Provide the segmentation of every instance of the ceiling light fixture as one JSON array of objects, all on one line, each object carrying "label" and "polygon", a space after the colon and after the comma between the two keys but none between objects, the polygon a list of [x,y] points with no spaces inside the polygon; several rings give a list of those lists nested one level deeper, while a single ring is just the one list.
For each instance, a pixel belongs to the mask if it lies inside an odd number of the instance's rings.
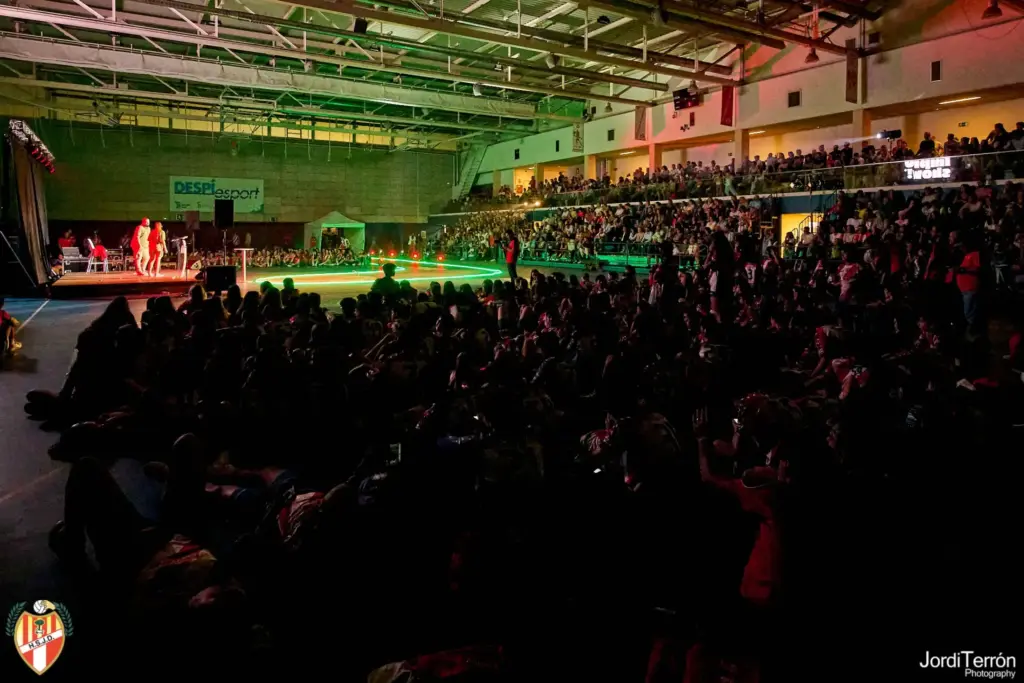
[{"label": "ceiling light fixture", "polygon": [[627,156],[631,155],[635,153],[635,151],[627,151],[629,152],[620,153],[619,157],[620,156]]},{"label": "ceiling light fixture", "polygon": [[765,130],[759,130],[755,131],[752,131],[748,134],[751,135],[757,135],[762,134],[766,132]]},{"label": "ceiling light fixture", "polygon": [[983,12],[982,19],[985,20],[998,18],[1002,16],[1002,11],[997,0],[990,0],[989,4]]},{"label": "ceiling light fixture", "polygon": [[967,97],[961,98],[940,102],[939,105],[946,105],[959,103],[978,100],[982,98],[979,96],[971,96]]}]

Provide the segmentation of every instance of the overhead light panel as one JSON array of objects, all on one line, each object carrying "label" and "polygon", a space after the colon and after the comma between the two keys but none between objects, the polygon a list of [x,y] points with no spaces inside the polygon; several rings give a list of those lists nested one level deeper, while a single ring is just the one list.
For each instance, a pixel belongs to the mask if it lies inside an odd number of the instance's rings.
[{"label": "overhead light panel", "polygon": [[752,131],[748,134],[751,135],[757,135],[762,134],[766,132],[765,130],[759,130],[755,131]]},{"label": "overhead light panel", "polygon": [[978,100],[982,98],[979,96],[972,96],[968,97],[960,98],[938,103],[941,105],[945,105],[954,104]]}]

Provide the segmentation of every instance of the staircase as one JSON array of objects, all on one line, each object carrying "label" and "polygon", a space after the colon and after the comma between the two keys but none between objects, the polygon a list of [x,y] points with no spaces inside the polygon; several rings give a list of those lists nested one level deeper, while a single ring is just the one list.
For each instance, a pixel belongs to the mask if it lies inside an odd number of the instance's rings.
[{"label": "staircase", "polygon": [[470,145],[464,153],[459,155],[460,162],[460,167],[459,180],[457,185],[453,187],[452,194],[452,199],[457,200],[467,195],[470,191],[475,181],[485,153],[487,148],[485,145]]}]

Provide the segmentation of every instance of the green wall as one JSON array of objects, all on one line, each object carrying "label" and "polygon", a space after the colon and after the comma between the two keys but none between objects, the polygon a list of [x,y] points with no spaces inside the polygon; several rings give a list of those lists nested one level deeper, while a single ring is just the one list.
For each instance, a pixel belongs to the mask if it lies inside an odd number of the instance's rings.
[{"label": "green wall", "polygon": [[450,197],[455,160],[451,152],[398,152],[315,141],[227,137],[209,133],[188,133],[124,127],[99,128],[36,120],[32,125],[57,158],[56,173],[47,179],[47,202],[51,220],[137,220],[142,216],[173,221],[176,217],[169,207],[169,176],[194,176],[264,179],[264,214],[236,214],[237,222],[309,222],[335,209],[364,222],[407,223],[425,222],[430,213],[439,209]]}]

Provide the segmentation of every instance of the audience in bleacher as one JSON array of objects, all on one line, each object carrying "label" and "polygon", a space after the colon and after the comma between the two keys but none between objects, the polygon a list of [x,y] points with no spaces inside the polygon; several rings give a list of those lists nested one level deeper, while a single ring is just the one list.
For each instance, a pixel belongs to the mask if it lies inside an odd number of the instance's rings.
[{"label": "audience in bleacher", "polygon": [[[866,142],[858,152],[850,142],[833,145],[829,151],[824,144],[806,153],[801,149],[784,153],[770,153],[763,160],[759,155],[738,162],[734,159],[724,166],[712,161],[706,164],[702,161],[670,164],[657,168],[638,168],[631,174],[615,178],[607,175],[599,179],[585,179],[579,168],[570,177],[562,173],[538,183],[534,176],[527,185],[513,188],[504,185],[496,197],[467,197],[452,206],[453,210],[471,210],[489,205],[507,203],[543,204],[553,206],[583,203],[581,195],[590,194],[585,203],[595,203],[601,200],[618,201],[754,194],[789,191],[793,186],[829,189],[862,187],[875,187],[899,184],[903,178],[900,169],[894,166],[862,169],[849,168],[938,155],[955,156],[1024,151],[1024,122],[1018,122],[1011,133],[999,122],[984,140],[964,137],[959,140],[950,132],[944,144],[938,144],[927,131],[915,152],[905,140],[879,140]],[[955,165],[953,182],[981,180],[987,176],[1000,177],[1011,169],[1017,178],[1024,174],[1024,155],[1015,155],[1012,159],[982,158],[963,160]],[[809,177],[807,171],[817,171]]]}]

